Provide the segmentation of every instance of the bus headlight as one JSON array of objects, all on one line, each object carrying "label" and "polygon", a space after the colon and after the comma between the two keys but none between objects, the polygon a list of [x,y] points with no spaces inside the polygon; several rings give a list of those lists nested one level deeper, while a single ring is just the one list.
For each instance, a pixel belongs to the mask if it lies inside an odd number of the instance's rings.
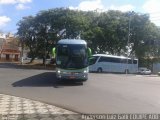
[{"label": "bus headlight", "polygon": [[84,73],[87,73],[87,70],[84,70]]},{"label": "bus headlight", "polygon": [[59,74],[62,72],[59,70],[56,72]]}]

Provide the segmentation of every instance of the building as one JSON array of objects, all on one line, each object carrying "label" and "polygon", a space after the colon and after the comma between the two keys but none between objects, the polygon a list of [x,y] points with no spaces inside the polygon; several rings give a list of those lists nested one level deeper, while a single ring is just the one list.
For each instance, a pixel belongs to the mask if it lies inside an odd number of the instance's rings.
[{"label": "building", "polygon": [[18,45],[19,44],[18,41],[13,34],[9,33],[4,37],[4,35],[0,34],[0,61],[18,61],[20,57],[20,51]]}]

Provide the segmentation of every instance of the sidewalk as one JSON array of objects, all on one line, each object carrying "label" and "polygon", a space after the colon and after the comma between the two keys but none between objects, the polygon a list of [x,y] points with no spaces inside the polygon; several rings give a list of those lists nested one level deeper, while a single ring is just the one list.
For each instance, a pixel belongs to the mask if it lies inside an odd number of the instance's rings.
[{"label": "sidewalk", "polygon": [[76,113],[60,108],[57,107],[52,105],[47,104],[37,101],[35,101],[23,98],[11,96],[9,95],[0,94],[0,120],[36,120],[41,120],[39,119],[46,120],[74,120],[81,117],[79,116],[81,115],[76,115]]}]

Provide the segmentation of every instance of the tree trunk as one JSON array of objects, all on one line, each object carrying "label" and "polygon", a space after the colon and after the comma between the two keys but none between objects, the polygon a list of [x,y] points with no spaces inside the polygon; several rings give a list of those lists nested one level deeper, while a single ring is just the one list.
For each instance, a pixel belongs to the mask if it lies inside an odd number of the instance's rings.
[{"label": "tree trunk", "polygon": [[45,65],[46,60],[44,55],[43,60],[43,65]]},{"label": "tree trunk", "polygon": [[35,57],[32,57],[30,61],[31,64],[35,59]]}]

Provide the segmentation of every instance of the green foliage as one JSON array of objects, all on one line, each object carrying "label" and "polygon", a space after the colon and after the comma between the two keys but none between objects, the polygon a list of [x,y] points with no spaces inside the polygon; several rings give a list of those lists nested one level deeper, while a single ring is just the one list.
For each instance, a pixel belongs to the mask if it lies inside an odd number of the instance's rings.
[{"label": "green foliage", "polygon": [[[36,57],[42,57],[44,58],[50,54],[52,49],[55,45],[57,41],[63,38],[76,38],[79,36],[84,39],[88,42],[88,46],[91,48],[93,53],[106,53],[118,55],[127,55],[128,48],[127,50],[128,43],[133,43],[130,47],[130,54],[139,58],[148,57],[153,57],[160,56],[160,46],[159,48],[160,40],[160,29],[152,23],[151,23],[147,14],[141,14],[133,12],[132,13],[128,12],[114,11],[113,10],[99,13],[100,12],[90,11],[88,12],[78,11],[62,8],[55,8],[57,9],[52,9],[41,11],[34,16],[25,17],[17,24],[19,27],[17,33],[21,39],[30,50],[30,54],[33,59]],[[129,21],[130,23],[130,35],[128,34],[129,28]],[[48,30],[48,25],[50,27]],[[130,36],[128,40],[128,35]]]}]

